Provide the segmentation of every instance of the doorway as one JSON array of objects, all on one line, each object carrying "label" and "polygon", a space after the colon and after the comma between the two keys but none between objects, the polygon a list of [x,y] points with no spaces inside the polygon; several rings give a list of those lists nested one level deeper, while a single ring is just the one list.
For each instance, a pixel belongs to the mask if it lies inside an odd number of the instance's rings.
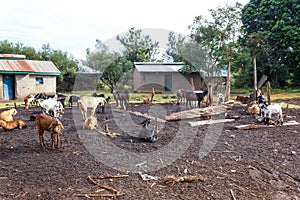
[{"label": "doorway", "polygon": [[11,100],[15,99],[15,87],[14,89],[15,84],[15,80],[14,75],[3,75],[3,99],[6,100]]}]

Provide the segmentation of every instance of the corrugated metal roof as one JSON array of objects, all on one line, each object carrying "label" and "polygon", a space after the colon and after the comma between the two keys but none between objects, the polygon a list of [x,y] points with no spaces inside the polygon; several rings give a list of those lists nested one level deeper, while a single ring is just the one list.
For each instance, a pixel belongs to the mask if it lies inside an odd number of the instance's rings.
[{"label": "corrugated metal roof", "polygon": [[148,63],[150,62],[145,63],[139,62],[135,62],[134,64],[137,71],[142,72],[176,72],[183,67],[183,63],[179,62],[175,63]]},{"label": "corrugated metal roof", "polygon": [[15,54],[0,54],[0,59],[26,59],[26,56],[25,55]]},{"label": "corrugated metal roof", "polygon": [[50,61],[46,61],[26,60],[0,60],[0,73],[5,74],[37,74],[54,75],[58,75],[61,73],[60,72],[54,64]]}]

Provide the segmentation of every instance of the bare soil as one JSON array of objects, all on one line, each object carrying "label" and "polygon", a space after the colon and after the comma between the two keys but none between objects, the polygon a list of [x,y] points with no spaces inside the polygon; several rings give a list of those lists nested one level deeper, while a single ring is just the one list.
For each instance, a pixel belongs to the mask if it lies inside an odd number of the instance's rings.
[{"label": "bare soil", "polygon": [[[108,166],[95,156],[79,134],[82,129],[82,124],[75,120],[76,116],[81,117],[77,105],[72,109],[67,106],[62,120],[64,128],[61,138],[62,148],[51,150],[50,145],[50,134],[46,132],[45,137],[48,148],[40,149],[39,140],[34,121],[29,121],[30,112],[41,110],[35,106],[27,110],[22,106],[18,107],[18,114],[13,118],[25,120],[28,127],[22,130],[6,131],[0,128],[0,199],[122,199],[273,199],[300,199],[300,125],[246,130],[237,130],[233,126],[251,123],[260,124],[253,116],[246,113],[242,105],[234,105],[225,118],[234,118],[235,122],[225,123],[215,143],[206,155],[198,154],[203,151],[203,146],[212,127],[218,125],[208,125],[191,128],[185,121],[173,122],[166,122],[160,131],[158,140],[154,143],[146,143],[140,141],[120,128],[114,119],[113,110],[117,108],[113,104],[106,107],[105,113],[96,113],[100,128],[107,124],[111,132],[116,132],[122,134],[116,138],[101,135],[109,142],[121,149],[141,155],[148,153],[158,159],[151,165],[163,165],[157,170],[147,170],[147,163],[141,163],[141,172],[162,178],[157,180],[144,181],[138,173],[136,173],[137,169],[119,170],[122,166]],[[177,132],[182,126],[188,131],[196,131],[196,135],[185,152],[172,162],[164,166],[165,160],[154,153],[172,143]],[[114,188],[125,195],[117,197],[78,197],[77,194],[95,194],[114,193],[111,191],[102,189],[89,181],[88,176],[100,176],[121,175],[128,174],[128,177],[121,178],[95,179],[98,183]],[[179,182],[172,185],[163,183],[163,177],[172,175],[176,177],[189,176],[202,176],[201,180],[190,182]],[[140,104],[130,104],[129,110],[144,113],[148,113],[152,105]],[[289,109],[288,116],[283,121],[293,120],[300,121],[300,114],[299,109]],[[180,111],[181,107],[167,103],[159,105],[169,114]],[[143,121],[143,117],[131,115],[132,120],[138,125]],[[300,99],[296,98],[284,102],[300,105]],[[183,144],[188,138],[182,137]]]}]

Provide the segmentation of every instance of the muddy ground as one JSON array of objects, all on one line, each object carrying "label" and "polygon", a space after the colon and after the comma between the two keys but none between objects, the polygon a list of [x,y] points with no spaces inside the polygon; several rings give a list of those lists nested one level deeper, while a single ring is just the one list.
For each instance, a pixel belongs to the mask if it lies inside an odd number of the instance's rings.
[{"label": "muddy ground", "polygon": [[[39,140],[34,121],[29,121],[29,114],[34,111],[40,111],[36,106],[27,110],[22,106],[18,107],[18,114],[13,118],[25,120],[28,125],[27,129],[10,131],[0,130],[0,199],[131,199],[273,199],[300,199],[300,126],[284,126],[247,130],[237,130],[233,126],[252,123],[260,124],[253,115],[248,115],[242,105],[235,105],[228,113],[226,117],[235,119],[235,121],[218,125],[205,125],[192,128],[186,121],[159,123],[159,129],[158,140],[154,143],[148,143],[142,142],[135,137],[138,131],[133,125],[123,126],[128,118],[139,128],[143,117],[116,111],[115,104],[106,107],[105,113],[96,113],[100,128],[96,131],[82,131],[82,119],[77,106],[72,109],[67,106],[62,120],[64,128],[61,138],[62,148],[51,150],[50,145],[50,135],[47,131],[45,139],[47,144],[46,150],[40,149]],[[131,103],[128,110],[144,113],[158,113],[163,116],[186,108],[170,104],[150,105]],[[129,175],[123,178],[93,179],[98,183],[114,188],[124,195],[117,197],[92,197],[87,194],[105,194],[114,192],[103,189],[89,181],[88,176],[110,176],[112,175]],[[178,178],[185,176],[197,176],[200,180],[191,182],[176,182],[172,185],[163,181],[164,176],[174,176]],[[283,121],[293,120],[300,121],[300,114],[299,109],[289,109],[288,115]],[[106,123],[111,132],[121,133],[116,139],[99,133]],[[158,180],[143,181],[138,172],[158,177]],[[284,102],[300,105],[300,98],[288,100]],[[77,194],[82,194],[86,197],[78,197]]]}]

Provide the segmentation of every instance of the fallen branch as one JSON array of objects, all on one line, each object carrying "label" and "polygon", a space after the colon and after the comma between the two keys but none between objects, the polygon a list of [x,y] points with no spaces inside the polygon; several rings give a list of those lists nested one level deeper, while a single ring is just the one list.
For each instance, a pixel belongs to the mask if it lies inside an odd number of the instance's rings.
[{"label": "fallen branch", "polygon": [[111,187],[101,184],[96,181],[96,179],[120,178],[126,178],[130,175],[117,175],[113,176],[88,176],[89,181],[95,185],[96,185],[101,188],[114,192],[115,193],[99,194],[95,193],[79,194],[75,194],[76,196],[81,197],[115,197],[125,195],[125,193],[121,193],[121,192]]},{"label": "fallen branch", "polygon": [[195,126],[207,125],[219,123],[232,122],[236,120],[234,119],[215,119],[217,120],[209,119],[211,120],[206,120],[194,122],[187,122],[191,125],[190,126],[194,127]]},{"label": "fallen branch", "polygon": [[233,200],[236,200],[235,196],[232,189],[230,189],[230,193],[232,197]]},{"label": "fallen branch", "polygon": [[[249,124],[245,124],[247,125],[243,125],[235,126],[236,129],[241,130],[257,129],[260,128],[267,128],[276,127],[276,125],[265,125]],[[287,121],[289,122],[284,122],[282,126],[288,126],[295,125],[299,125],[300,123],[295,121]]]},{"label": "fallen branch", "polygon": [[114,111],[122,113],[127,112],[134,115],[142,117],[152,119],[150,120],[156,121],[160,123],[165,123],[166,120],[161,119],[156,117],[151,116],[146,113],[145,114],[138,112],[129,111],[114,109]]},{"label": "fallen branch", "polygon": [[170,186],[171,187],[175,185],[176,183],[183,182],[193,182],[200,181],[204,182],[206,180],[203,176],[199,175],[197,176],[185,176],[181,177],[169,176],[165,176],[163,179],[164,183]]}]

